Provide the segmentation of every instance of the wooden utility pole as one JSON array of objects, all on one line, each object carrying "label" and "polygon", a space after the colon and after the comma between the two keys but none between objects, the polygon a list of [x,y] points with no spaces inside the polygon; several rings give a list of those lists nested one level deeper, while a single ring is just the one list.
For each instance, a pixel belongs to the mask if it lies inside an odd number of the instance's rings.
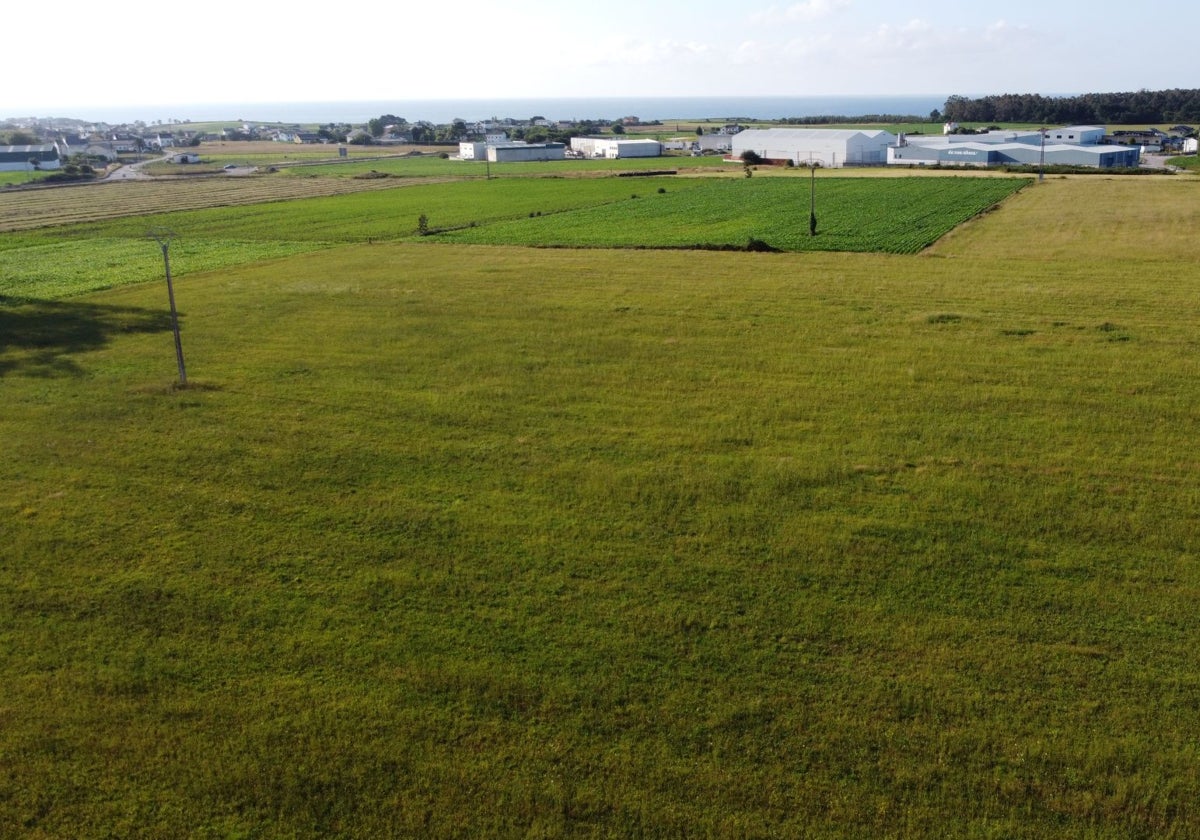
[{"label": "wooden utility pole", "polygon": [[169,258],[169,247],[175,236],[173,232],[165,230],[152,230],[149,234],[159,245],[162,251],[170,308],[180,382],[183,386],[187,384],[186,372],[182,348],[180,331],[173,289]]}]

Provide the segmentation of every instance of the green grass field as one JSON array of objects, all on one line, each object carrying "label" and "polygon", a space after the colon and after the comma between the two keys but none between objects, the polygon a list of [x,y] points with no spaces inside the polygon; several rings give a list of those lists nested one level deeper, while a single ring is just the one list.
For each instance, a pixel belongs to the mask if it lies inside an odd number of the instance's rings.
[{"label": "green grass field", "polygon": [[[1200,834],[1198,675],[1195,406],[1197,184],[1191,179],[1088,179],[1032,184],[917,255],[536,249],[406,240],[364,243],[351,231],[319,251],[188,272],[176,282],[190,386],[179,389],[162,280],[52,300],[53,287],[0,305],[0,427],[7,453],[0,479],[0,832],[14,836],[377,837],[747,837],[1184,838]],[[213,239],[252,227],[231,208],[186,218]],[[276,220],[284,243],[306,224],[298,206]],[[62,234],[122,239],[115,222]],[[50,229],[5,250],[53,247]]]},{"label": "green grass field", "polygon": [[630,198],[617,205],[598,206],[531,220],[525,219],[453,231],[445,237],[461,242],[569,247],[739,247],[754,239],[780,250],[809,250],[914,253],[932,244],[957,225],[995,206],[1028,183],[1018,179],[894,179],[820,177],[818,235],[811,235],[809,224],[810,208],[815,205],[819,182],[798,175],[790,177],[709,180],[702,188],[674,190],[650,181],[644,189],[632,180]]},{"label": "green grass field", "polygon": [[958,223],[988,209],[1028,183],[1018,179],[962,178],[820,178],[820,236],[808,236],[809,179],[796,176],[753,179],[643,177],[631,178],[537,178],[414,184],[394,189],[297,200],[157,213],[10,233],[0,243],[0,274],[7,279],[3,293],[11,298],[44,299],[156,279],[162,271],[160,251],[145,235],[151,227],[175,232],[173,269],[178,276],[353,242],[379,242],[418,238],[421,215],[436,238],[480,243],[604,247],[743,247],[752,237],[782,250],[829,250],[913,252],[932,243]]}]

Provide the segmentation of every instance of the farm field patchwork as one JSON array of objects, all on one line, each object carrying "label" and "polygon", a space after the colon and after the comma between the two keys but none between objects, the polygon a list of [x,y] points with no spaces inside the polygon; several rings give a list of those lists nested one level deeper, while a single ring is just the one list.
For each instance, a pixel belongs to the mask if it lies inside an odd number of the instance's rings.
[{"label": "farm field patchwork", "polygon": [[[804,178],[728,179],[640,177],[583,179],[535,178],[412,184],[394,189],[287,201],[153,213],[88,223],[64,224],[6,234],[0,241],[0,275],[6,280],[2,294],[25,297],[53,297],[155,279],[160,271],[157,248],[145,238],[148,228],[170,229],[179,237],[173,269],[179,275],[348,242],[385,241],[419,237],[419,219],[424,216],[434,241],[446,239],[495,244],[667,247],[743,247],[751,237],[783,250],[801,249],[912,252],[929,244],[956,224],[999,202],[1028,182],[1018,179],[916,178],[912,179],[820,178],[820,236],[807,236],[808,186]],[[173,194],[183,204],[200,199],[178,187],[170,193],[149,190],[145,207],[158,208]],[[86,207],[58,211],[65,220],[88,211]]]},{"label": "farm field patchwork", "polygon": [[[0,237],[0,295],[26,298],[55,297],[161,278],[162,266],[158,247],[146,237],[150,228],[169,229],[176,234],[172,264],[175,276],[349,242],[383,241],[418,237],[420,216],[426,215],[432,226],[464,226],[500,219],[531,216],[628,199],[626,179],[534,179],[432,183],[424,181],[387,190],[235,206],[153,213],[82,224],[61,224],[34,230],[11,232]],[[184,205],[200,199],[177,186],[169,192],[149,191],[147,206],[156,208],[173,199]],[[673,191],[701,188],[701,181],[685,180],[676,184],[665,179]],[[90,208],[58,208],[61,217],[72,218]],[[637,179],[647,185],[660,183],[660,179]]]},{"label": "farm field patchwork", "polygon": [[1029,181],[1014,179],[919,178],[905,179],[838,178],[823,175],[816,180],[818,236],[809,236],[810,184],[806,177],[708,180],[702,188],[659,195],[634,183],[630,200],[615,206],[595,207],[535,220],[522,220],[454,231],[442,236],[455,241],[490,244],[545,245],[564,247],[741,247],[753,238],[779,250],[805,250],[914,253],[928,246],[955,226],[984,211],[1021,189]]},{"label": "farm field patchwork", "polygon": [[702,172],[707,175],[718,174],[740,175],[741,164],[723,162],[720,158],[680,156],[610,160],[577,160],[495,163],[447,158],[431,155],[393,157],[352,163],[309,164],[289,167],[281,170],[291,175],[304,177],[317,175],[353,177],[374,171],[400,177],[435,176],[484,178],[488,176],[503,178],[535,177],[549,175],[568,177],[575,175],[600,175],[608,173],[671,170],[682,172]]},{"label": "farm field patchwork", "polygon": [[48,226],[166,212],[186,208],[205,208],[256,204],[275,201],[395,188],[401,185],[394,181],[343,179],[292,179],[266,176],[236,177],[215,176],[184,180],[128,181],[0,193],[0,232],[28,230]]},{"label": "farm field patchwork", "polygon": [[[1157,838],[1200,834],[1196,595],[1200,588],[1195,439],[1197,312],[1194,183],[1090,180],[1033,184],[918,255],[537,249],[412,241],[325,244],[318,252],[188,274],[177,287],[191,387],[178,388],[161,282],[0,305],[0,432],[7,445],[0,485],[0,775],[0,824],[27,836],[625,836]],[[1097,206],[1121,206],[1121,217],[1092,232]],[[8,251],[60,244],[37,230]],[[233,236],[215,214],[200,241]]]}]

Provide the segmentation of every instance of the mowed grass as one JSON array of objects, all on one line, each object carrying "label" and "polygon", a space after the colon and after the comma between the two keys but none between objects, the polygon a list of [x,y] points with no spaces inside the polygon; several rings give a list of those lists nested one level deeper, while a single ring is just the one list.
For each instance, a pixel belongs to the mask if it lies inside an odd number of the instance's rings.
[{"label": "mowed grass", "polygon": [[1195,599],[1198,595],[1194,352],[1200,299],[1185,248],[1145,247],[1124,234],[1072,242],[1097,207],[1122,198],[1122,226],[1155,219],[1163,202],[1176,207],[1163,232],[1192,230],[1200,205],[1162,182],[1051,182],[1033,187],[922,256],[579,251],[396,244],[350,246],[178,282],[191,387],[179,390],[160,283],[0,310],[6,469],[0,473],[1,823],[26,836],[330,836],[1189,837],[1200,833]]}]

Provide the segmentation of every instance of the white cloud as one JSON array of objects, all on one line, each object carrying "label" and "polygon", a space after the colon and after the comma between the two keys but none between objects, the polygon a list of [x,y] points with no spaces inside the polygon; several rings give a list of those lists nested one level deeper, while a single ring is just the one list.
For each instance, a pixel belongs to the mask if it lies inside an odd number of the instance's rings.
[{"label": "white cloud", "polygon": [[913,19],[902,25],[884,24],[862,38],[863,46],[875,52],[889,52],[920,51],[936,45],[938,41],[946,41],[946,34],[935,30],[932,24],[920,19]]},{"label": "white cloud", "polygon": [[668,65],[673,62],[687,62],[710,55],[715,51],[710,45],[695,41],[679,41],[667,39],[652,41],[624,38],[617,38],[597,43],[589,52],[572,54],[572,61],[580,65],[591,66],[629,66]]},{"label": "white cloud", "polygon": [[782,7],[773,5],[764,10],[751,14],[750,21],[756,24],[771,24],[803,22],[812,21],[830,17],[838,11],[851,5],[850,0],[807,0]]},{"label": "white cloud", "polygon": [[1001,44],[1009,44],[1031,40],[1037,35],[1032,27],[1021,25],[1013,26],[1002,19],[989,25],[984,32],[984,39],[989,42]]}]

